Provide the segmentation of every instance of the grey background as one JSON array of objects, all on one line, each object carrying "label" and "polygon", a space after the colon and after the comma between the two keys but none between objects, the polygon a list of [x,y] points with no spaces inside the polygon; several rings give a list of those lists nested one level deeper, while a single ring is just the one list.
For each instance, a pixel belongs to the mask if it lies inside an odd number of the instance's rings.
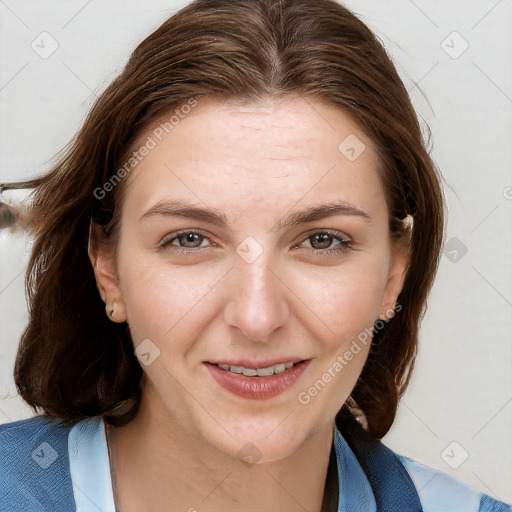
[{"label": "grey background", "polygon": [[[512,96],[512,0],[446,1],[402,0],[353,0],[345,2],[381,37],[397,65],[419,114],[433,129],[433,154],[443,174],[448,208],[447,243],[422,329],[420,352],[411,385],[402,402],[395,425],[384,440],[392,449],[450,474],[469,485],[501,499],[512,502],[512,342],[512,269],[512,178],[511,174]],[[83,120],[96,95],[104,89],[124,63],[136,44],[185,2],[154,0],[150,3],[131,0],[49,1],[0,0],[0,182],[28,178],[48,168],[50,159],[66,144]],[[23,281],[30,241],[0,231],[0,424],[32,416],[32,411],[16,396],[11,369],[20,335],[27,319]],[[59,47],[49,56],[53,44]]]}]

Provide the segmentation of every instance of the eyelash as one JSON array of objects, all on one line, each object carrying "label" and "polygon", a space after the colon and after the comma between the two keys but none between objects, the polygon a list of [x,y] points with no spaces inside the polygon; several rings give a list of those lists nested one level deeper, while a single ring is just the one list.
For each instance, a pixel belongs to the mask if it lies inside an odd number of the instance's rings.
[{"label": "eyelash", "polygon": [[[352,241],[343,237],[339,234],[334,233],[328,230],[318,230],[309,234],[301,243],[294,246],[293,249],[298,249],[301,244],[318,234],[326,234],[330,236],[335,240],[339,242],[339,246],[337,248],[327,249],[306,249],[308,252],[313,253],[317,256],[332,256],[344,253],[354,249]],[[189,248],[185,248],[173,245],[172,242],[181,236],[189,234],[197,235],[206,239],[210,238],[203,232],[195,230],[187,230],[175,233],[163,240],[159,247],[160,249],[165,250],[172,246],[173,246],[172,250],[177,254],[182,254],[189,255],[196,254],[208,247]]]}]

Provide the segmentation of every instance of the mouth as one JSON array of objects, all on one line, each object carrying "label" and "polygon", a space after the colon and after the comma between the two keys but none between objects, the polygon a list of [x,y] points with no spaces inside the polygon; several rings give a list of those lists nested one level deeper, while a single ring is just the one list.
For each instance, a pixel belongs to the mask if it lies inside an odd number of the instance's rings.
[{"label": "mouth", "polygon": [[252,399],[263,399],[276,396],[293,386],[306,369],[311,360],[289,359],[284,359],[280,361],[262,362],[238,361],[204,362],[214,380],[226,390],[240,397]]}]

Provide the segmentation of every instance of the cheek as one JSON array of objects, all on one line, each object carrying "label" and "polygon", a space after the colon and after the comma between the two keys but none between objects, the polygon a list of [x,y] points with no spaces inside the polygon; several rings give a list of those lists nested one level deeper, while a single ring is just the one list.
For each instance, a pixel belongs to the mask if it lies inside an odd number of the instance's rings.
[{"label": "cheek", "polygon": [[361,260],[354,263],[308,273],[297,273],[293,278],[297,284],[297,293],[311,313],[312,322],[316,323],[316,332],[328,333],[322,337],[337,347],[343,341],[355,337],[366,328],[373,326],[379,314],[381,303],[385,288],[387,275],[385,266],[375,261],[370,264]]},{"label": "cheek", "polygon": [[154,340],[173,339],[177,342],[186,343],[188,339],[199,332],[201,326],[213,313],[208,297],[211,291],[222,277],[222,273],[217,269],[209,271],[192,266],[177,268],[155,260],[150,266],[146,262],[134,260],[119,270],[122,277],[121,288],[131,334],[135,344],[146,338]]}]

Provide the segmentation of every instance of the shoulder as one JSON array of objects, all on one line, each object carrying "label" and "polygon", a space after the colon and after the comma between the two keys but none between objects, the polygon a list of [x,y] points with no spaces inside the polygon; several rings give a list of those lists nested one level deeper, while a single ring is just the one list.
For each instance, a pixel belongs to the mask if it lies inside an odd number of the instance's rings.
[{"label": "shoulder", "polygon": [[71,427],[67,426],[61,422],[48,420],[42,416],[36,416],[31,418],[16,421],[8,423],[0,424],[0,440],[6,443],[12,442],[21,437],[36,437],[40,434],[53,430],[56,430],[62,433],[69,431]]},{"label": "shoulder", "polygon": [[463,510],[469,512],[512,512],[512,506],[496,500],[485,494],[471,488],[452,477],[442,472],[429,467],[402,455],[396,455],[409,474],[418,492],[424,512],[457,512]]},{"label": "shoulder", "polygon": [[68,437],[72,427],[38,416],[27,419],[0,425],[0,510],[29,510],[40,511],[60,509],[75,510],[69,466],[68,447]]},{"label": "shoulder", "polygon": [[[356,421],[345,416],[335,427],[335,443],[338,467],[339,487],[339,511],[357,510],[356,505],[351,508],[346,506],[346,497],[354,496],[357,503],[365,503],[365,510],[407,510],[421,512],[512,512],[512,507],[485,494],[471,488],[442,472],[426,466],[409,458],[396,453],[380,441],[374,438]],[[360,489],[364,490],[363,496]]]}]

